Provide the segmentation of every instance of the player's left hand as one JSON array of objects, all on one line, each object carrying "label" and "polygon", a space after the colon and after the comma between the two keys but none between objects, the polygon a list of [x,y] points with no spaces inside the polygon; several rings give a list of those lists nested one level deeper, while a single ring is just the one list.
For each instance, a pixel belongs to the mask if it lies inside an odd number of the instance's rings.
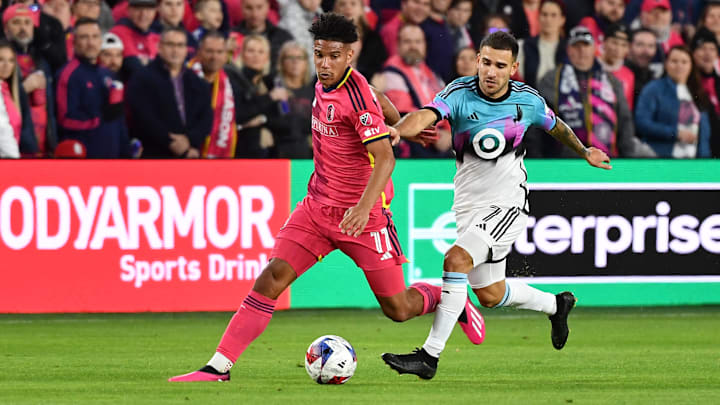
[{"label": "player's left hand", "polygon": [[341,233],[349,235],[357,238],[363,231],[369,220],[369,212],[370,211],[357,206],[355,206],[350,208],[345,212],[343,220],[340,222],[339,226]]},{"label": "player's left hand", "polygon": [[587,155],[585,157],[586,161],[592,166],[608,170],[613,168],[612,167],[609,163],[610,163],[610,159],[605,152],[597,148],[593,147],[589,147]]},{"label": "player's left hand", "polygon": [[391,144],[392,146],[396,146],[399,142],[401,138],[399,133],[396,128],[392,127],[393,126],[388,126],[389,134],[390,134]]}]

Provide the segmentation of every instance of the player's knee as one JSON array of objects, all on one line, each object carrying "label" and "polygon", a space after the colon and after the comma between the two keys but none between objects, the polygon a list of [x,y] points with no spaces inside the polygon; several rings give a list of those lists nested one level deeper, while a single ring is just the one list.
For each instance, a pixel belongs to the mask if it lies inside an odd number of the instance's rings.
[{"label": "player's knee", "polygon": [[467,254],[461,254],[460,252],[451,250],[446,255],[444,261],[444,271],[449,272],[457,272],[468,273],[472,269],[473,265],[472,258]]},{"label": "player's knee", "polygon": [[273,260],[268,265],[261,273],[254,284],[253,290],[271,299],[276,299],[296,277],[293,269],[286,262]]}]

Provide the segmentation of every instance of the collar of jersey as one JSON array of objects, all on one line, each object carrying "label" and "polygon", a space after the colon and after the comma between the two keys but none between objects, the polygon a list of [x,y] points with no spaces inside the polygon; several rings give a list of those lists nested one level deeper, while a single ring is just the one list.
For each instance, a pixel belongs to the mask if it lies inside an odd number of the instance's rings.
[{"label": "collar of jersey", "polygon": [[491,98],[484,94],[480,88],[479,83],[479,77],[477,76],[475,77],[478,78],[477,94],[482,98],[487,101],[495,103],[497,103],[501,102],[505,100],[510,97],[511,91],[511,84],[509,80],[508,82],[508,87],[506,93],[502,96],[498,98],[495,99]]},{"label": "collar of jersey", "polygon": [[352,67],[348,66],[348,67],[343,75],[343,77],[340,81],[333,85],[327,88],[323,87],[323,91],[326,92],[326,93],[339,88],[347,81],[352,71]]}]

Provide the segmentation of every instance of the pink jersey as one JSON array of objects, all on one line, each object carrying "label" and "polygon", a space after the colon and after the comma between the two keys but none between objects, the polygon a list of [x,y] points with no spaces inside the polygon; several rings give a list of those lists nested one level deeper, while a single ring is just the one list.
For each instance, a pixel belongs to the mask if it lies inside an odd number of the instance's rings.
[{"label": "pink jersey", "polygon": [[[314,200],[326,205],[345,208],[349,208],[356,205],[365,189],[373,169],[373,159],[366,149],[366,144],[389,137],[389,132],[384,122],[384,117],[377,101],[365,78],[349,66],[341,81],[331,88],[324,88],[320,82],[316,83],[312,112],[312,131],[315,169],[308,184],[308,195]],[[374,212],[388,206],[391,198],[392,183],[390,182],[373,209]]]}]

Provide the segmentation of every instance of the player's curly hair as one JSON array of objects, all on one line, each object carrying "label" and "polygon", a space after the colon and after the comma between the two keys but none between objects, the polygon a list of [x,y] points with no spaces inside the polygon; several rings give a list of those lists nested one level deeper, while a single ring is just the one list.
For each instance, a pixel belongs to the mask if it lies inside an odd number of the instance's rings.
[{"label": "player's curly hair", "polygon": [[348,44],[358,41],[358,35],[356,27],[353,21],[340,14],[330,12],[323,14],[313,22],[309,30],[315,40],[323,40],[336,41]]}]

